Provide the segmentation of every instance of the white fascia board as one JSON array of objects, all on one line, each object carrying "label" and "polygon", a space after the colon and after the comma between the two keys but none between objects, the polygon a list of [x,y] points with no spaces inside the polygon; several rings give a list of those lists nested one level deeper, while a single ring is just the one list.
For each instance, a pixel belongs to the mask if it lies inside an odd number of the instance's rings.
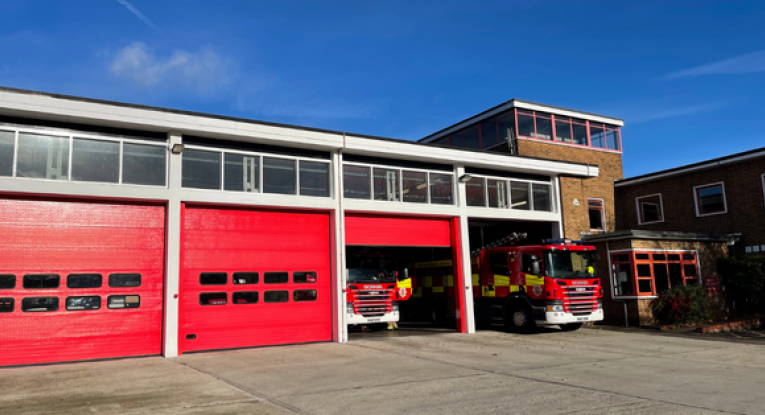
[{"label": "white fascia board", "polygon": [[14,193],[18,194],[51,195],[74,197],[126,200],[165,201],[169,200],[171,193],[167,187],[136,186],[125,184],[110,184],[87,182],[59,181],[52,180],[3,177],[0,180],[0,192]]},{"label": "white fascia board", "polygon": [[255,143],[265,143],[273,145],[297,145],[303,148],[326,150],[338,149],[342,147],[343,137],[341,133],[334,133],[238,121],[164,111],[66,99],[47,96],[3,91],[0,95],[0,113],[7,115],[116,127],[148,130],[153,131],[172,131],[192,135],[201,135],[213,138],[222,138]]},{"label": "white fascia board", "polygon": [[461,211],[460,207],[453,205],[444,205],[381,201],[365,200],[344,198],[342,204],[344,211],[392,214],[437,216],[452,217],[459,216]]},{"label": "white fascia board", "polygon": [[437,147],[398,141],[377,140],[347,135],[344,152],[361,155],[396,158],[406,160],[449,164],[460,163],[466,166],[513,172],[518,172],[548,175],[552,176],[563,175],[583,177],[597,177],[599,173],[598,167],[593,165],[587,165],[494,154],[489,152],[473,151]]},{"label": "white fascia board", "polygon": [[514,220],[533,221],[556,222],[560,221],[561,217],[559,213],[552,212],[530,211],[507,209],[472,207],[466,207],[465,214],[470,218],[493,219]]},{"label": "white fascia board", "polygon": [[282,208],[333,210],[337,207],[334,198],[287,195],[256,193],[231,192],[197,189],[183,189],[179,191],[179,198],[184,202],[207,204],[241,206],[252,206],[265,207],[272,206]]},{"label": "white fascia board", "polygon": [[600,122],[613,125],[616,125],[620,127],[624,126],[624,121],[614,118],[564,109],[526,102],[519,100],[514,100],[513,103],[516,108],[536,111],[540,111],[568,117],[583,119],[596,122]]}]

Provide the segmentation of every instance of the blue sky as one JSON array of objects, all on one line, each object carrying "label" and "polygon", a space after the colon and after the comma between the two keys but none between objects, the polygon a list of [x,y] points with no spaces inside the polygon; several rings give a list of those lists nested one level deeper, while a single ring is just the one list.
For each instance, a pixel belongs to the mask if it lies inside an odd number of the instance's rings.
[{"label": "blue sky", "polygon": [[517,98],[624,118],[624,171],[626,177],[765,146],[765,136],[762,132],[765,85],[765,1],[589,1],[585,0],[481,1],[358,1],[46,0],[14,0],[0,3],[0,51],[0,85],[257,119],[405,139],[416,139],[512,98]]}]

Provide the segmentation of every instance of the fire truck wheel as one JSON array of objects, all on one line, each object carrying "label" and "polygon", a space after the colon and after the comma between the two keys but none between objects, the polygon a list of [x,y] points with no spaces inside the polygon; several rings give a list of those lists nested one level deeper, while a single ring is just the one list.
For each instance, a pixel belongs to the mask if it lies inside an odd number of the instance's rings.
[{"label": "fire truck wheel", "polygon": [[567,324],[562,324],[558,327],[560,327],[562,331],[574,331],[582,327],[582,323],[571,323]]},{"label": "fire truck wheel", "polygon": [[520,304],[512,304],[507,308],[507,312],[505,318],[505,326],[507,330],[511,332],[524,333],[532,331],[535,326],[535,322],[533,319],[533,315],[530,308]]}]

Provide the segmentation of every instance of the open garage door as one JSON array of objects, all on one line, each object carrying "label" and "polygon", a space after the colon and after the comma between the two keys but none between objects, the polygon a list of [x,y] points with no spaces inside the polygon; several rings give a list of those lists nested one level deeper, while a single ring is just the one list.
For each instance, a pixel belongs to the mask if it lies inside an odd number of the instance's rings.
[{"label": "open garage door", "polygon": [[160,206],[11,199],[0,199],[0,365],[16,365],[161,354],[165,210]]},{"label": "open garage door", "polygon": [[432,247],[451,247],[450,221],[448,218],[429,218],[398,216],[386,216],[366,214],[349,214],[345,217],[346,231],[346,245],[355,246],[409,246]]},{"label": "open garage door", "polygon": [[216,208],[187,206],[184,210],[182,249],[180,332],[181,352],[322,341],[332,341],[330,246],[330,219],[328,213]]}]

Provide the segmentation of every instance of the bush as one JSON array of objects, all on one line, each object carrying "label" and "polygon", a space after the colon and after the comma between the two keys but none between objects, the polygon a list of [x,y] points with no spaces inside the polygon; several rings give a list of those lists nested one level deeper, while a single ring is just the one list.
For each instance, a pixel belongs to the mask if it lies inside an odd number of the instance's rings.
[{"label": "bush", "polygon": [[751,315],[765,312],[765,257],[751,257],[731,258],[724,257],[719,259],[717,266],[721,284],[729,307],[735,315]]},{"label": "bush", "polygon": [[649,305],[654,317],[660,325],[667,325],[672,324],[676,325],[701,323],[709,319],[711,302],[706,287],[696,286],[680,286],[662,292],[657,298],[652,301]]}]

